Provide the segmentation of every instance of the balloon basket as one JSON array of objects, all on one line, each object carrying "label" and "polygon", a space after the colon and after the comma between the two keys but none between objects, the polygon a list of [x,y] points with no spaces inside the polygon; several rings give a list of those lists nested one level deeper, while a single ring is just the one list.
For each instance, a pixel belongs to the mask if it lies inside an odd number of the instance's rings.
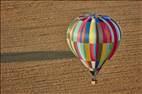
[{"label": "balloon basket", "polygon": [[93,85],[97,84],[97,80],[92,79],[91,84]]}]

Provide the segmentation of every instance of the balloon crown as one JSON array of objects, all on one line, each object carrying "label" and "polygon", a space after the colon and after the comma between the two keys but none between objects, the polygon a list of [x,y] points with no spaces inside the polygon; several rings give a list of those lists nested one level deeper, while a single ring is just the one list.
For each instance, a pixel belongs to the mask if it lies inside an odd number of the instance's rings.
[{"label": "balloon crown", "polygon": [[93,17],[97,18],[98,17],[102,17],[102,16],[107,19],[112,19],[108,16],[104,15],[96,15],[98,14],[91,12],[87,12],[89,13],[85,13],[81,15],[78,17],[76,17],[80,20],[84,20],[86,18],[91,17],[89,18]]}]

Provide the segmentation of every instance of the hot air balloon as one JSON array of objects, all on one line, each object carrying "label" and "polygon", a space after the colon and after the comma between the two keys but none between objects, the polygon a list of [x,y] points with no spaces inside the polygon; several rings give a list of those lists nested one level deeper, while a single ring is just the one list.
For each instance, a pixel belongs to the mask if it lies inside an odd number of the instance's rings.
[{"label": "hot air balloon", "polygon": [[114,54],[120,43],[121,37],[121,31],[119,25],[113,19],[108,16],[99,15],[91,14],[85,14],[85,15],[77,17],[70,23],[68,28],[67,31],[67,43],[70,49],[76,57],[78,57],[80,61],[84,64],[85,67],[89,69],[89,70],[92,75],[92,84],[95,84],[96,82],[96,76],[99,72],[102,67],[106,61],[111,59]]}]

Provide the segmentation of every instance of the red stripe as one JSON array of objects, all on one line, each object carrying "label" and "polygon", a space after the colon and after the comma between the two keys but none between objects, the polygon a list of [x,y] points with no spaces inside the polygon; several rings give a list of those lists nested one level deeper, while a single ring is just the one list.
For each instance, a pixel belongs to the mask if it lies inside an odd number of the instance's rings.
[{"label": "red stripe", "polygon": [[94,47],[95,49],[94,44],[90,44],[90,51],[91,61],[95,61],[95,56],[94,53],[95,55],[94,51],[95,53],[94,49],[95,51]]},{"label": "red stripe", "polygon": [[107,25],[105,23],[105,30],[107,37],[107,43],[111,43],[112,41],[111,33]]},{"label": "red stripe", "polygon": [[101,19],[102,23],[101,21],[101,25],[103,32],[103,42],[106,43],[111,43],[112,41],[111,34],[109,29],[106,23],[102,20]]},{"label": "red stripe", "polygon": [[100,24],[103,32],[103,43],[107,43],[107,37],[105,31],[106,33],[105,29],[105,25],[101,20]]},{"label": "red stripe", "polygon": [[107,43],[111,43],[112,42],[111,31],[110,31],[108,26],[106,25],[108,24],[104,24],[105,28],[105,32],[107,36]]}]

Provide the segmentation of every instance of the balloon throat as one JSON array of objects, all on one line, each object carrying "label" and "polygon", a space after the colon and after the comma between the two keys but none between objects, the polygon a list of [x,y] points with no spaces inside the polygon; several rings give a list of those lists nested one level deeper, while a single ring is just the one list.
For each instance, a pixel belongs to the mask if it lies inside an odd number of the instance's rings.
[{"label": "balloon throat", "polygon": [[90,71],[90,72],[92,75],[92,81],[95,81],[96,80],[96,76],[98,72],[99,71]]}]

